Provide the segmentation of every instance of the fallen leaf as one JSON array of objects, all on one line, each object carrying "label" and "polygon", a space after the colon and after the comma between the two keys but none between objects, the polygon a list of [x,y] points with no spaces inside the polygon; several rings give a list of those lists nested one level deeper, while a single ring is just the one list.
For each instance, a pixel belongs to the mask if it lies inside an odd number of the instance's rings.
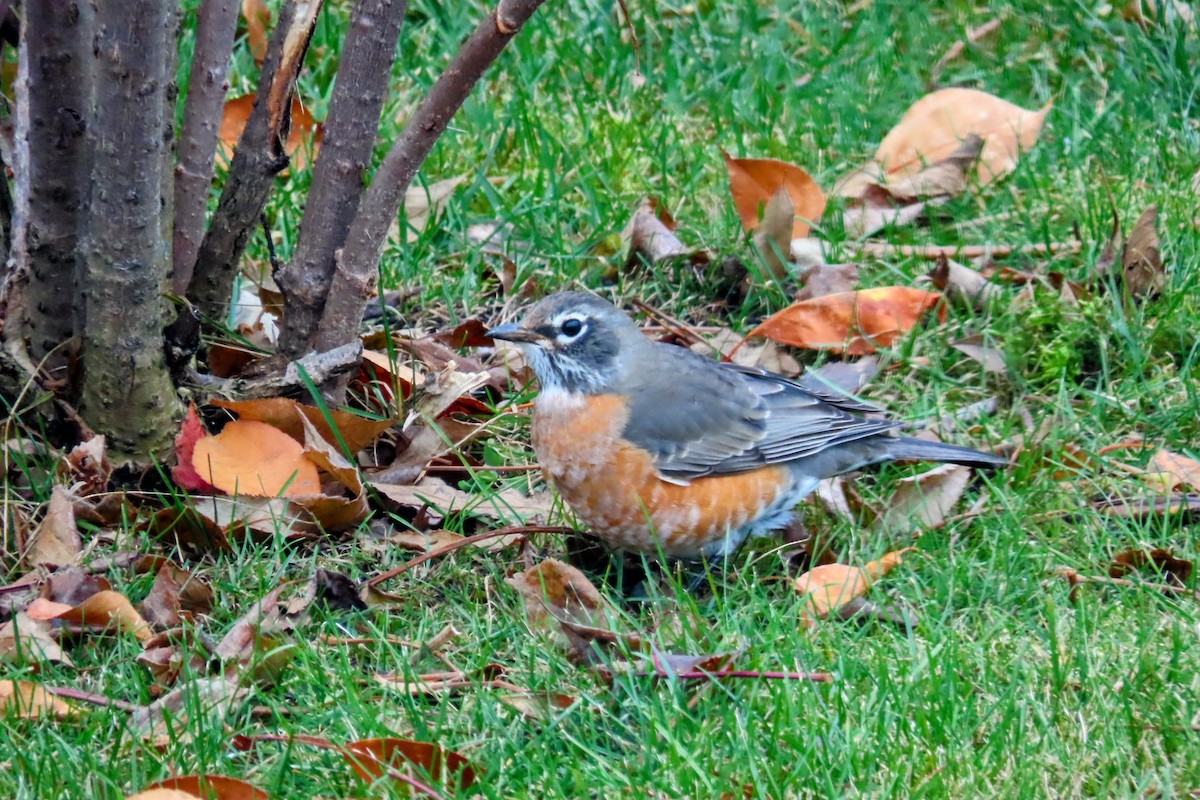
[{"label": "fallen leaf", "polygon": [[41,588],[41,597],[53,602],[64,604],[70,607],[78,605],[98,592],[112,589],[108,581],[102,577],[90,574],[77,566],[73,565],[59,569],[47,577]]},{"label": "fallen leaf", "polygon": [[369,483],[372,487],[393,502],[409,508],[431,507],[443,516],[453,513],[465,513],[489,518],[512,524],[543,524],[549,517],[555,503],[554,494],[546,492],[527,496],[511,488],[499,492],[473,493],[464,491],[435,478],[426,478],[415,484]]},{"label": "fallen leaf", "polygon": [[285,496],[320,495],[321,488],[316,466],[304,456],[304,448],[298,441],[274,427],[262,422],[237,420],[228,423],[219,434],[202,439],[196,445],[192,463],[196,472],[218,489],[228,494],[273,497],[281,493]]},{"label": "fallen leaf", "polygon": [[26,681],[0,680],[0,715],[11,718],[32,719],[44,717],[67,718],[76,715],[76,710],[61,699],[47,691],[44,687]]},{"label": "fallen leaf", "polygon": [[242,780],[230,777],[210,775],[189,775],[165,779],[151,784],[139,797],[154,791],[164,791],[181,792],[184,796],[208,800],[270,800],[270,794]]},{"label": "fallen leaf", "polygon": [[72,486],[75,495],[85,497],[107,491],[113,468],[107,456],[106,438],[102,436],[93,436],[72,449],[64,458],[60,472]]},{"label": "fallen leaf", "polygon": [[932,528],[940,526],[962,495],[971,477],[971,470],[967,467],[954,464],[942,464],[917,475],[900,480],[898,488],[889,501],[886,510],[875,522],[876,529],[884,530],[895,529]]},{"label": "fallen leaf", "polygon": [[714,352],[733,363],[741,366],[761,368],[779,374],[791,377],[799,375],[802,369],[798,361],[773,341],[765,340],[760,344],[743,344],[743,336],[729,329],[722,329],[691,346],[692,351],[705,356],[711,356]]},{"label": "fallen leaf", "polygon": [[753,231],[760,225],[759,212],[781,188],[786,190],[795,211],[792,239],[806,237],[813,222],[819,219],[825,211],[826,198],[816,181],[800,167],[774,159],[735,159],[722,151],[729,174],[732,199],[746,231]]},{"label": "fallen leaf", "polygon": [[854,263],[844,264],[823,264],[810,267],[799,276],[802,288],[794,298],[799,302],[829,295],[853,291],[859,280],[859,265]]},{"label": "fallen leaf", "polygon": [[[315,160],[323,137],[323,126],[315,120],[297,97],[293,97],[291,103],[291,123],[284,150],[291,160],[289,168],[298,170],[307,167],[311,156]],[[252,93],[226,101],[219,131],[219,151],[226,161],[231,160],[256,102],[256,95]]]},{"label": "fallen leaf", "polygon": [[[467,176],[463,175],[438,181],[425,185],[414,182],[407,190],[404,197],[405,220],[408,224],[403,240],[410,244],[417,241],[431,220],[441,214],[457,187],[465,181]],[[398,217],[388,235],[389,241],[400,242]]]},{"label": "fallen leaf", "polygon": [[33,535],[24,562],[29,566],[44,564],[62,566],[77,563],[82,549],[82,541],[77,529],[74,511],[74,496],[70,490],[60,485],[54,485],[45,516]]},{"label": "fallen leaf", "polygon": [[1177,557],[1172,550],[1165,548],[1157,548],[1150,550],[1137,548],[1119,552],[1113,559],[1108,571],[1110,577],[1119,578],[1150,566],[1169,582],[1181,587],[1186,586],[1193,572],[1194,566],[1192,561]]},{"label": "fallen leaf", "polygon": [[390,769],[399,769],[407,773],[414,765],[437,782],[445,780],[448,773],[462,790],[473,785],[477,781],[476,771],[465,757],[456,752],[431,743],[389,737],[355,741],[345,745],[343,754],[348,764],[364,782],[371,783],[388,774]]},{"label": "fallen leaf", "polygon": [[105,630],[111,628],[130,633],[143,643],[154,635],[148,624],[123,594],[110,590],[103,590],[92,595],[78,605],[72,606],[45,601],[32,603],[27,611],[31,619],[57,620],[91,629]]},{"label": "fallen leaf", "polygon": [[193,457],[197,442],[209,435],[198,413],[195,403],[191,403],[174,443],[177,464],[171,470],[173,481],[180,487],[188,491],[211,492],[214,488],[200,476],[193,466]]},{"label": "fallen leaf", "polygon": [[676,236],[676,222],[656,198],[648,197],[642,200],[621,234],[621,239],[627,248],[626,271],[632,271],[644,263],[653,264],[674,259],[685,259],[694,264],[708,263],[709,253],[686,245]]},{"label": "fallen leaf", "polygon": [[1161,472],[1168,474],[1174,480],[1170,488],[1183,487],[1191,490],[1200,491],[1200,462],[1188,457],[1160,449],[1155,454],[1152,460],[1153,465]]},{"label": "fallen leaf", "polygon": [[1135,22],[1146,29],[1162,22],[1169,24],[1181,23],[1185,26],[1194,28],[1197,20],[1195,11],[1191,4],[1182,0],[1128,0],[1121,12],[1125,20]]},{"label": "fallen leaf", "polygon": [[373,419],[335,408],[322,409],[285,398],[266,398],[257,400],[233,401],[214,399],[210,404],[237,413],[239,420],[264,422],[284,432],[297,441],[304,441],[304,428],[301,417],[315,427],[320,437],[330,444],[337,447],[343,441],[350,453],[355,453],[375,441],[381,434],[397,424],[397,419]]},{"label": "fallen leaf", "polygon": [[9,621],[0,626],[0,662],[15,664],[35,664],[41,661],[45,661],[72,665],[70,658],[65,654],[52,634],[49,624],[44,621],[31,619],[25,612],[17,612]]},{"label": "fallen leaf", "polygon": [[131,723],[135,731],[144,738],[157,741],[171,737],[170,741],[177,743],[188,740],[196,719],[201,716],[210,717],[218,728],[231,709],[249,693],[249,688],[240,686],[237,676],[222,675],[211,678],[201,678],[185,682],[148,706],[140,707],[132,716]]},{"label": "fallen leaf", "polygon": [[772,276],[778,281],[786,280],[789,272],[786,260],[790,254],[796,216],[796,210],[786,188],[782,185],[770,198],[764,210],[762,220],[758,227],[754,230],[752,240]]},{"label": "fallen leaf", "polygon": [[1051,102],[1035,113],[982,91],[963,88],[947,88],[926,95],[907,110],[896,127],[883,139],[874,157],[889,175],[907,171],[918,172],[923,164],[935,162],[949,155],[972,134],[985,139],[977,168],[977,174],[981,187],[1015,170],[1019,152],[1030,149],[1037,141],[1046,116],[1052,107]]},{"label": "fallen leaf", "polygon": [[261,67],[265,58],[268,46],[268,35],[267,31],[272,19],[271,14],[264,0],[242,0],[241,13],[246,23],[248,44],[256,64]]},{"label": "fallen leaf", "polygon": [[1004,288],[992,282],[980,272],[953,261],[942,254],[928,275],[931,282],[949,298],[977,310],[985,310],[994,302],[1006,296]]},{"label": "fallen leaf", "polygon": [[199,800],[209,800],[191,793],[173,789],[158,788],[145,790],[129,796],[125,800]]},{"label": "fallen leaf", "polygon": [[964,38],[957,41],[950,46],[934,65],[931,71],[931,82],[936,82],[944,67],[963,53],[967,44],[975,43],[1000,27],[1001,23],[1001,18],[993,18],[978,26],[968,29]]},{"label": "fallen leaf", "polygon": [[211,610],[214,600],[212,588],[188,571],[173,563],[168,562],[162,565],[158,571],[149,593],[141,605],[142,615],[152,626],[161,629],[173,628],[179,625],[185,617],[191,618],[196,614],[206,614]]},{"label": "fallen leaf", "polygon": [[1135,224],[1126,241],[1122,258],[1125,286],[1130,295],[1136,299],[1157,297],[1161,292],[1165,282],[1165,270],[1159,251],[1159,239],[1156,228],[1158,210],[1157,205],[1149,205],[1141,215]]},{"label": "fallen leaf", "polygon": [[936,161],[932,161],[916,172],[906,171],[891,174],[881,188],[898,201],[907,202],[923,199],[958,196],[966,189],[968,172],[983,153],[984,139],[973,133],[964,138],[960,144],[946,157]]},{"label": "fallen leaf", "polygon": [[849,601],[866,593],[874,581],[885,575],[902,562],[902,556],[916,548],[907,548],[885,554],[881,559],[869,562],[862,568],[841,564],[830,564],[816,567],[794,580],[793,587],[806,598],[807,602],[802,613],[802,622],[810,628],[815,626],[816,620],[823,619]]},{"label": "fallen leaf", "polygon": [[[784,344],[807,349],[819,349],[851,355],[864,355],[876,352],[878,347],[890,346],[911,329],[932,309],[940,306],[941,294],[900,286],[891,286],[828,295],[796,303],[772,315],[749,333],[746,338],[762,336]],[[941,307],[938,315],[944,317],[945,309]]]},{"label": "fallen leaf", "polygon": [[565,640],[573,656],[586,663],[595,658],[594,642],[611,641],[610,607],[595,587],[582,572],[570,565],[552,558],[547,558],[531,569],[513,575],[504,581],[524,598],[527,617],[532,625],[558,632]]},{"label": "fallen leaf", "polygon": [[967,356],[981,365],[985,373],[1001,375],[1007,374],[1008,370],[1003,352],[987,344],[987,339],[981,334],[975,334],[957,340],[951,343],[952,347]]}]

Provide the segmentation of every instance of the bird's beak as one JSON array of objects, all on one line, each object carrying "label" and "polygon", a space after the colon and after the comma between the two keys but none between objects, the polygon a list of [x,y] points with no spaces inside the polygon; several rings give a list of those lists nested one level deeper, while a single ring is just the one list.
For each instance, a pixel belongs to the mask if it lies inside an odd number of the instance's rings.
[{"label": "bird's beak", "polygon": [[519,343],[529,343],[534,344],[541,343],[545,338],[542,334],[522,328],[516,323],[509,323],[489,330],[486,335],[494,339],[499,339]]}]

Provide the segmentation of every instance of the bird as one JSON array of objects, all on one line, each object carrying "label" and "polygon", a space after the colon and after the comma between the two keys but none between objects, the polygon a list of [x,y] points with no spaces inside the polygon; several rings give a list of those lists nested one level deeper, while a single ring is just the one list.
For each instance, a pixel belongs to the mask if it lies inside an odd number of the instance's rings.
[{"label": "bird", "polygon": [[861,415],[876,409],[840,392],[759,369],[710,359],[682,347],[650,340],[627,314],[599,296],[572,290],[551,295],[531,305],[520,320],[491,329],[488,336],[518,345],[540,384],[531,422],[532,444],[543,473],[589,531],[614,549],[683,562],[703,562],[715,568],[749,537],[767,535],[790,524],[796,505],[825,480],[876,463],[899,460],[947,462],[978,468],[1006,467],[1005,458],[964,447],[893,435],[900,422]]}]

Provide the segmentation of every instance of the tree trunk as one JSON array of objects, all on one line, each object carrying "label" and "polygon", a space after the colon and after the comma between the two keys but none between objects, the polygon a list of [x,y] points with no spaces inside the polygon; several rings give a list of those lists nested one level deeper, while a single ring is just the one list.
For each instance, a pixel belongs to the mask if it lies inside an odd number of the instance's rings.
[{"label": "tree trunk", "polygon": [[167,95],[174,76],[167,73],[172,46],[167,42],[174,15],[173,4],[162,0],[97,0],[96,9],[95,66],[97,114],[91,132],[93,151],[91,203],[88,230],[82,246],[87,319],[83,331],[81,412],[92,427],[109,435],[109,451],[114,460],[146,467],[169,454],[178,404],[164,360],[162,333],[168,311],[164,296],[169,272],[169,253],[162,223],[163,170],[170,170],[163,138],[171,121],[166,119]]},{"label": "tree trunk", "polygon": [[346,233],[356,213],[365,183],[407,4],[406,0],[358,0],[353,10],[329,110],[322,147],[315,169],[297,244],[291,263],[276,277],[287,303],[280,340],[281,353],[293,359],[310,350],[335,267],[335,253],[345,242]]},{"label": "tree trunk", "polygon": [[200,5],[197,14],[196,43],[192,61],[175,175],[173,256],[174,294],[186,295],[204,231],[204,222],[227,86],[227,74],[235,36],[239,5],[235,0],[208,0]]},{"label": "tree trunk", "polygon": [[25,4],[16,92],[15,173],[18,177],[16,185],[13,255],[17,272],[23,277],[22,319],[14,320],[23,337],[30,339],[30,355],[38,361],[76,334],[79,323],[80,293],[78,234],[89,192],[90,160],[86,139],[92,100],[92,64],[93,10],[88,0],[43,0]]}]

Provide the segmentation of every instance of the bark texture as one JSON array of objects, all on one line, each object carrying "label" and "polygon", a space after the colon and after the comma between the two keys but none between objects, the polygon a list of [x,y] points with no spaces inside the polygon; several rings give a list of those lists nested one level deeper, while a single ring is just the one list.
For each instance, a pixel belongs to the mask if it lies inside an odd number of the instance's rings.
[{"label": "bark texture", "polygon": [[290,126],[290,110],[294,88],[323,0],[289,0],[282,10],[270,41],[255,104],[235,152],[216,212],[201,245],[187,296],[206,319],[223,321],[228,311],[235,276],[248,239],[258,222],[274,184],[275,176],[288,165],[285,144]]},{"label": "bark texture", "polygon": [[378,277],[378,265],[389,226],[397,214],[407,188],[432,148],[475,85],[507,44],[545,0],[501,0],[495,10],[482,21],[432,88],[381,165],[363,198],[341,251],[321,317],[314,346],[318,352],[334,349],[357,338],[366,304],[374,292]]},{"label": "bark texture", "polygon": [[29,339],[31,356],[38,361],[76,333],[79,322],[76,313],[80,305],[79,232],[88,197],[90,176],[90,158],[86,138],[92,100],[92,64],[93,10],[87,0],[43,0],[25,4],[16,90],[17,113],[13,168],[17,176],[12,253],[17,271],[23,275],[22,319],[16,321],[22,336]]},{"label": "bark texture", "polygon": [[204,222],[227,86],[227,77],[237,24],[239,4],[236,0],[205,0],[198,9],[196,39],[175,169],[173,254],[173,288],[176,295],[186,295],[204,231]]},{"label": "bark texture", "polygon": [[353,10],[327,118],[321,151],[315,169],[297,244],[291,263],[278,274],[277,281],[288,302],[280,340],[281,352],[295,359],[310,349],[335,269],[335,252],[343,246],[349,226],[354,219],[365,182],[407,5],[406,0],[358,0]]},{"label": "bark texture", "polygon": [[87,304],[82,353],[83,381],[80,410],[91,426],[109,436],[109,452],[115,460],[146,467],[170,452],[177,403],[163,353],[162,330],[168,313],[164,294],[169,273],[169,252],[162,225],[163,170],[169,170],[164,139],[168,125],[166,96],[174,75],[167,74],[173,46],[167,42],[174,18],[172,4],[163,0],[101,0],[96,5],[95,65],[97,115],[92,125],[93,160],[88,232],[81,247],[84,263],[83,286]]}]

